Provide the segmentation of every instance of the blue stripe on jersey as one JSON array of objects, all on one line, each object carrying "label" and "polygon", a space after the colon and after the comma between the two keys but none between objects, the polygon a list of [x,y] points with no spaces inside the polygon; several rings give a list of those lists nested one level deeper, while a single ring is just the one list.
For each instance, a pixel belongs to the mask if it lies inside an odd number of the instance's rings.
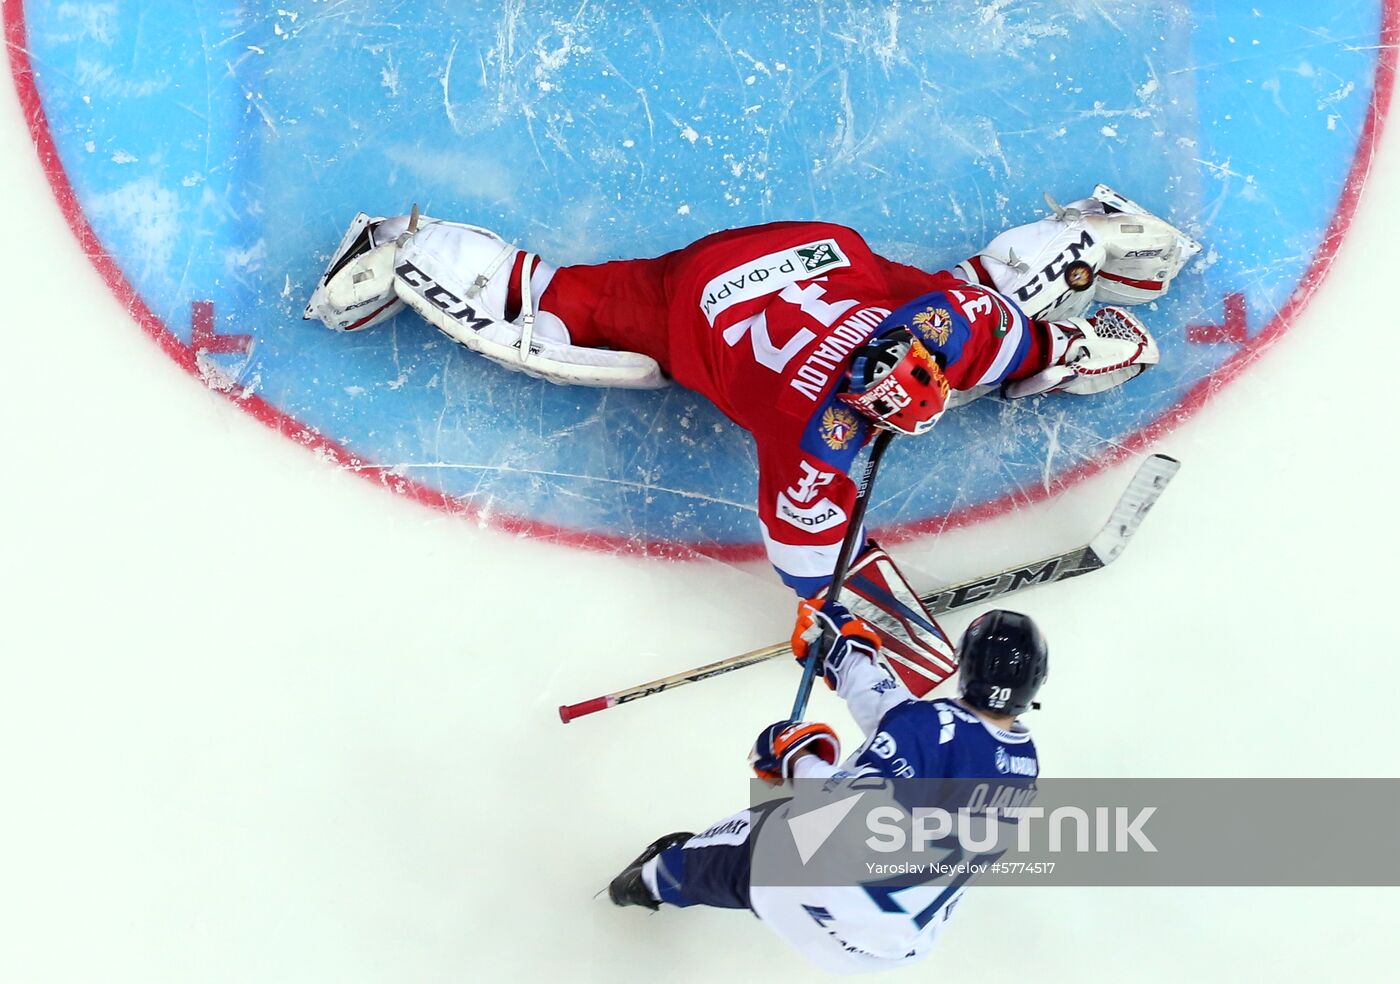
[{"label": "blue stripe on jersey", "polygon": [[800,577],[788,574],[774,565],[775,569],[783,583],[804,599],[811,598],[826,587],[831,580],[830,576],[824,577]]},{"label": "blue stripe on jersey", "polygon": [[1021,338],[1010,368],[1003,378],[1003,380],[1019,373],[1023,368],[1026,359],[1031,349],[1033,338],[1033,333],[1036,329],[1033,322],[1018,311],[1012,315],[1021,319],[1023,327]]},{"label": "blue stripe on jersey", "polygon": [[876,329],[872,337],[896,327],[905,327],[915,334],[931,352],[942,357],[940,361],[945,367],[953,365],[962,357],[963,351],[972,334],[969,321],[945,291],[936,291],[914,299],[893,311]]}]

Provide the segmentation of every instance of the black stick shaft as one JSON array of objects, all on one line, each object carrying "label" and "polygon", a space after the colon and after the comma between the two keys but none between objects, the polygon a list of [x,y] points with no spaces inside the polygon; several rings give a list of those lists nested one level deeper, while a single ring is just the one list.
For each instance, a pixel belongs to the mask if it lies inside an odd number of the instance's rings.
[{"label": "black stick shaft", "polygon": [[[852,510],[847,531],[843,540],[826,598],[828,604],[837,601],[854,555],[873,488],[876,469],[894,435],[893,431],[882,429],[877,436],[871,450]],[[815,679],[824,655],[820,650],[804,661],[803,672],[789,720],[800,721],[805,713]]]}]

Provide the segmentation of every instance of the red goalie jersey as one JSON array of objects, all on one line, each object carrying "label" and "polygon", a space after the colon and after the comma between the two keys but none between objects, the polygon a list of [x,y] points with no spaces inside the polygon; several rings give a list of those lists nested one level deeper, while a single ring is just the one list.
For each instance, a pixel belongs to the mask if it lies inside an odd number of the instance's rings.
[{"label": "red goalie jersey", "polygon": [[663,257],[559,268],[539,305],[563,319],[575,345],[625,349],[649,355],[678,383],[701,393],[755,438],[759,467],[759,517],[769,558],[785,582],[806,597],[827,584],[857,492],[848,473],[872,428],[859,413],[834,397],[845,382],[851,353],[873,335],[896,326],[909,326],[937,358],[955,395],[1041,370],[1049,357],[1044,325],[1028,320],[1013,303],[991,289],[968,284],[948,272],[929,273],[877,256],[853,229],[825,223],[777,223],[717,233]]}]

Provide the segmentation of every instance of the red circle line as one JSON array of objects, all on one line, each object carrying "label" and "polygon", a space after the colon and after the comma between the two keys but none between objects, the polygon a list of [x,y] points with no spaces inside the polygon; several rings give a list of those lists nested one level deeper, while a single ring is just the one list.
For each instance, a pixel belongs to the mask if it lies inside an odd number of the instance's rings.
[{"label": "red circle line", "polygon": [[[1336,208],[1310,266],[1287,301],[1264,328],[1210,375],[1202,378],[1162,415],[1094,460],[1086,461],[1046,483],[948,514],[879,528],[881,539],[894,542],[990,519],[1020,506],[1042,501],[1146,448],[1200,409],[1214,392],[1249,366],[1266,348],[1286,332],[1325,279],[1353,219],[1387,118],[1396,74],[1397,47],[1400,43],[1400,0],[1385,0],[1379,49],[1371,101],[1354,158]],[[733,562],[759,560],[765,555],[760,542],[691,544],[576,530],[542,522],[487,511],[370,462],[254,394],[216,388],[223,396],[270,428],[359,475],[426,506],[474,519],[493,529],[588,549],[681,559],[704,557]],[[6,42],[14,85],[43,169],[63,215],[82,248],[116,298],[163,351],[185,371],[208,385],[199,365],[199,348],[182,343],[136,292],[90,226],[60,159],[36,84],[27,46],[24,0],[2,0]]]}]

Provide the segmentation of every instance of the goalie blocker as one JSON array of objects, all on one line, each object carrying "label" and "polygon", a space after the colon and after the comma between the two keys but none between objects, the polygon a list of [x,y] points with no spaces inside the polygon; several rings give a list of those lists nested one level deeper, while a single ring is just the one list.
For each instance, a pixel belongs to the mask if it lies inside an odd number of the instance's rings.
[{"label": "goalie blocker", "polygon": [[[875,630],[879,637],[880,646],[877,662],[887,667],[917,698],[926,695],[956,671],[958,662],[954,646],[887,552],[872,541],[867,540],[868,548],[851,567],[839,598],[841,604]],[[808,603],[820,607],[827,595],[824,590]]]}]

